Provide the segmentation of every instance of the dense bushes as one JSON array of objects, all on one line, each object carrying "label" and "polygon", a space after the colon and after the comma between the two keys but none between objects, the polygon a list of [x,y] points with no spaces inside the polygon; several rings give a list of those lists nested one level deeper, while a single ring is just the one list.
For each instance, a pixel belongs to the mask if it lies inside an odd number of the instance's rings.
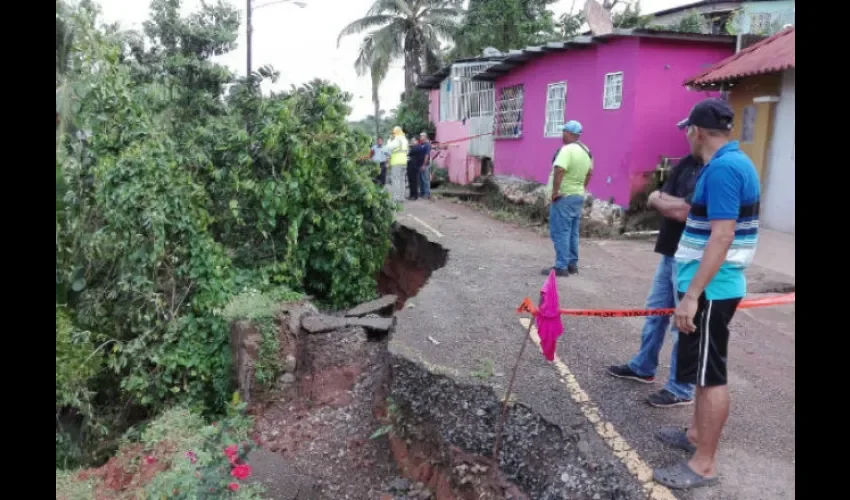
[{"label": "dense bushes", "polygon": [[154,0],[144,36],[96,26],[93,9],[57,9],[57,27],[61,21],[74,40],[61,73],[57,62],[57,89],[63,88],[62,134],[57,142],[57,410],[86,429],[104,423],[101,434],[80,433],[93,440],[133,417],[179,402],[202,411],[221,411],[232,394],[228,325],[220,313],[232,296],[247,286],[262,291],[283,285],[312,294],[333,306],[345,306],[375,293],[375,278],[388,249],[393,205],[371,181],[372,172],[354,163],[368,145],[363,134],[350,131],[346,124],[349,95],[320,80],[286,93],[264,97],[259,92],[260,80],[276,76],[269,68],[240,81],[208,58],[232,49],[238,26],[238,14],[225,5],[205,6],[195,15],[179,17],[180,0]]}]

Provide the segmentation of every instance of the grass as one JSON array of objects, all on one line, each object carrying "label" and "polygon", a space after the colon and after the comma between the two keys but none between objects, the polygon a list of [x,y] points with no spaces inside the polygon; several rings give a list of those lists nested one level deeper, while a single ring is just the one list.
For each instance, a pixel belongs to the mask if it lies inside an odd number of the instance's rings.
[{"label": "grass", "polygon": [[482,359],[478,361],[476,369],[471,372],[471,375],[476,378],[484,380],[493,377],[495,373],[495,369],[493,361],[489,359]]}]

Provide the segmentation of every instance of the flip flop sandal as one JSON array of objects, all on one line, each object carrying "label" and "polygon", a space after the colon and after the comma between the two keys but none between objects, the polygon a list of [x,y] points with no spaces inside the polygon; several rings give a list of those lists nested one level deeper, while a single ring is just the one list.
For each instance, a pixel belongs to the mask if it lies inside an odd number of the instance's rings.
[{"label": "flip flop sandal", "polygon": [[665,469],[656,469],[653,473],[653,480],[658,483],[672,489],[688,489],[714,485],[719,483],[719,477],[705,477],[698,474],[689,467],[687,463],[682,462]]},{"label": "flip flop sandal", "polygon": [[688,440],[685,428],[684,430],[677,428],[666,428],[658,431],[655,435],[656,439],[669,446],[692,453],[696,451],[696,446]]}]

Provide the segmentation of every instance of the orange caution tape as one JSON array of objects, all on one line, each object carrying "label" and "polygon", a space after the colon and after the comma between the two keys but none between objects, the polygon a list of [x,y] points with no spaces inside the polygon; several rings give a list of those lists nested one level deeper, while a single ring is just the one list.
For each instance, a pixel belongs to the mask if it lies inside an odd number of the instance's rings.
[{"label": "orange caution tape", "polygon": [[493,132],[489,132],[466,137],[461,138],[448,141],[437,142],[438,146],[460,142],[462,142],[476,138],[493,134]]},{"label": "orange caution tape", "polygon": [[[661,308],[659,309],[560,309],[560,315],[595,317],[636,317],[659,316],[671,316],[674,312],[675,308]],[[795,292],[785,294],[754,299],[745,299],[739,304],[738,309],[745,309],[766,307],[791,304],[795,303]],[[517,310],[518,313],[528,313],[536,316],[538,312],[537,308],[532,302],[530,298],[526,297]]]}]

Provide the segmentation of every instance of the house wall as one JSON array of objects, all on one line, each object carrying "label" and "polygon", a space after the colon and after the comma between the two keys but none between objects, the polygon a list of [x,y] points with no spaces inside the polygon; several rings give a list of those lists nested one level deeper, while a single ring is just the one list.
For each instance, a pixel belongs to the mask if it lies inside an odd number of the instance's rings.
[{"label": "house wall", "polygon": [[[501,88],[524,83],[523,132],[519,139],[495,139],[494,172],[500,175],[513,175],[543,183],[547,182],[554,154],[561,145],[561,137],[544,137],[546,89],[549,83],[566,81],[565,121],[575,119],[582,123],[584,130],[582,141],[593,151],[595,172],[588,189],[595,195],[606,199],[613,196],[616,202],[621,203],[628,198],[627,169],[626,158],[632,132],[631,127],[635,98],[638,39],[634,38],[614,39],[599,48],[578,49],[544,56],[520,67],[496,81],[496,99],[498,103]],[[624,71],[622,106],[616,110],[602,110],[605,73]]]},{"label": "house wall", "polygon": [[[459,141],[448,145],[447,149],[441,153],[434,161],[434,166],[447,169],[450,181],[459,184],[467,184],[473,181],[481,173],[481,163],[479,159],[467,156],[470,141]],[[436,132],[435,141],[446,142],[469,137],[469,126],[461,121],[439,121],[439,103],[440,93],[438,89],[429,91],[429,114],[431,121],[435,124]],[[437,152],[432,152],[433,157]]]},{"label": "house wall", "polygon": [[795,24],[795,0],[778,0],[776,1],[748,2],[743,3],[739,12],[737,27],[740,33],[751,33],[750,15],[763,13],[770,14],[771,18],[771,23],[777,25],[780,29],[783,24]]},{"label": "house wall", "polygon": [[720,93],[712,92],[689,91],[682,86],[682,82],[734,53],[734,45],[687,42],[672,43],[655,39],[643,38],[640,42],[640,64],[638,70],[634,120],[631,126],[633,130],[632,143],[627,159],[630,193],[638,192],[643,189],[648,178],[647,173],[652,172],[659,163],[660,156],[679,157],[688,155],[689,147],[683,133],[674,125],[687,116],[693,105],[707,97],[718,97]]},{"label": "house wall", "polygon": [[[561,143],[560,138],[544,138],[546,88],[549,83],[567,81],[565,118],[579,120],[585,129],[581,140],[592,150],[594,158],[594,175],[588,188],[595,197],[627,206],[633,193],[643,187],[646,173],[657,167],[659,155],[680,156],[687,153],[687,143],[675,124],[687,115],[694,103],[711,94],[687,91],[681,84],[688,77],[734,53],[734,45],[662,41],[630,37],[614,39],[597,47],[551,54],[534,60],[496,81],[496,100],[502,87],[524,83],[523,136],[518,139],[495,139],[494,169],[496,174],[524,177],[543,183],[547,181],[553,155]],[[623,96],[620,110],[603,110],[605,74],[623,71]]]},{"label": "house wall", "polygon": [[[751,158],[759,174],[764,189],[764,175],[769,141],[771,134],[775,104],[769,102],[756,104],[752,101],[755,97],[768,96],[779,96],[781,84],[781,74],[770,74],[745,79],[731,89],[729,101],[735,113],[735,120],[732,135],[735,140],[739,140],[741,149]],[[744,110],[748,106],[754,106],[756,110],[756,117],[753,138],[752,142],[743,142],[742,137]]]},{"label": "house wall", "polygon": [[764,227],[788,233],[795,234],[795,70],[785,71],[782,77],[780,101],[775,105],[775,116],[768,155],[768,162],[763,183],[764,189],[762,199],[762,208],[761,219]]}]

